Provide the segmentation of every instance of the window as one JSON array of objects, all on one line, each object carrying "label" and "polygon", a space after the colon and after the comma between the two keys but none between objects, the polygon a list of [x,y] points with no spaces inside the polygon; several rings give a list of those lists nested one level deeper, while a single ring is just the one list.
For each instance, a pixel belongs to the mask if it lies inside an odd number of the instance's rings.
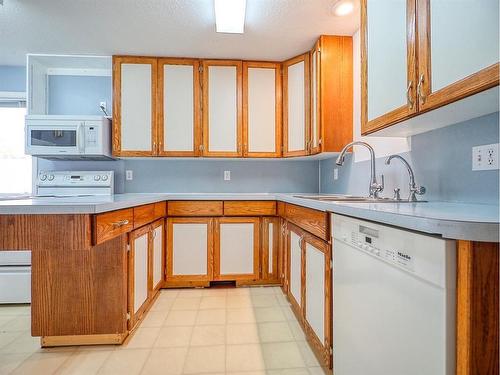
[{"label": "window", "polygon": [[25,194],[31,194],[32,190],[32,157],[24,154],[25,132],[25,119],[26,109],[23,101],[9,101],[3,100],[1,91],[0,94],[0,195]]}]

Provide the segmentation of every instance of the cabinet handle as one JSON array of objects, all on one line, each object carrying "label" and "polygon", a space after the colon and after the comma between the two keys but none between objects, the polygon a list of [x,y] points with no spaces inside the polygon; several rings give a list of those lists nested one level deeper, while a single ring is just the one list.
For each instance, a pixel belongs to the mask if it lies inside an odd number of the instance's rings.
[{"label": "cabinet handle", "polygon": [[113,227],[118,228],[123,226],[129,224],[129,220],[124,219],[126,220],[122,220],[115,222],[113,222],[112,225]]},{"label": "cabinet handle", "polygon": [[407,101],[410,109],[413,109],[414,105],[414,102],[411,96],[411,91],[413,83],[412,81],[409,81],[406,93],[407,97]]},{"label": "cabinet handle", "polygon": [[157,152],[157,146],[156,142],[153,142],[153,153],[156,154]]},{"label": "cabinet handle", "polygon": [[421,103],[424,104],[426,99],[426,98],[422,91],[422,85],[424,81],[424,74],[421,74],[419,80],[417,87],[417,94]]}]

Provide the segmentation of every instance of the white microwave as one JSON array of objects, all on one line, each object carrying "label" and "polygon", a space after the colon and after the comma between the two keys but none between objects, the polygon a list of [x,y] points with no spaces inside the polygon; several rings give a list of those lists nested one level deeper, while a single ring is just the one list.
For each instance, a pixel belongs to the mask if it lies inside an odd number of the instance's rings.
[{"label": "white microwave", "polygon": [[25,150],[27,154],[47,159],[84,160],[107,160],[112,159],[111,148],[111,123],[108,118],[100,116],[63,116],[41,115],[28,115],[26,118],[26,129],[25,133],[26,139]]}]

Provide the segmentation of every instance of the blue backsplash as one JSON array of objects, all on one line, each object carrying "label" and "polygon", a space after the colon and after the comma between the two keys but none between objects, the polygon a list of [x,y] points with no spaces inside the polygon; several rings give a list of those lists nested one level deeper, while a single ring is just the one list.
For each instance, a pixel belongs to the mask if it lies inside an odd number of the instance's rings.
[{"label": "blue backsplash", "polygon": [[15,92],[26,92],[26,70],[24,66],[18,66],[0,65],[0,91]]},{"label": "blue backsplash", "polygon": [[[424,186],[428,189],[423,199],[464,202],[489,203],[499,204],[499,170],[479,171],[472,171],[472,146],[499,143],[499,112],[495,113],[429,132],[413,136],[411,140],[412,150],[401,155],[407,159],[413,167],[417,183]],[[332,193],[367,194],[369,181],[369,161],[353,163],[352,157],[348,156],[343,167],[335,166],[335,158],[320,161],[320,192],[325,193]],[[382,196],[392,196],[392,192],[395,187],[400,187],[402,196],[406,197],[408,193],[408,174],[402,164],[395,160],[388,166],[384,164],[384,158],[376,160],[377,174],[384,174],[386,178],[386,186]],[[333,181],[333,168],[338,168],[339,180]]]}]

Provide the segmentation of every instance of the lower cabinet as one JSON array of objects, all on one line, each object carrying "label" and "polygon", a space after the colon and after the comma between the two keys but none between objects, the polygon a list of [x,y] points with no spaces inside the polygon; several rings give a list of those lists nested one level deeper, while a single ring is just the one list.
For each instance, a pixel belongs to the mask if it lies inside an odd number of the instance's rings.
[{"label": "lower cabinet", "polygon": [[213,236],[214,218],[193,217],[167,218],[167,249],[166,280],[165,285],[170,287],[181,286],[208,286],[213,277]]},{"label": "lower cabinet", "polygon": [[165,230],[164,225],[164,220],[162,219],[151,224],[151,249],[150,264],[151,284],[151,288],[153,293],[159,290],[162,286],[164,279],[165,259],[164,250],[165,246],[164,241],[164,234]]},{"label": "lower cabinet", "polygon": [[260,261],[259,257],[260,233],[260,219],[257,217],[224,217],[216,219],[214,258],[214,280],[234,280],[238,282],[257,282],[260,277]]},{"label": "lower cabinet", "polygon": [[305,232],[301,229],[289,223],[287,225],[287,272],[288,286],[287,294],[291,303],[295,313],[301,318],[303,318],[303,302],[304,298],[303,293],[304,292],[303,267],[304,250],[303,243]]}]

